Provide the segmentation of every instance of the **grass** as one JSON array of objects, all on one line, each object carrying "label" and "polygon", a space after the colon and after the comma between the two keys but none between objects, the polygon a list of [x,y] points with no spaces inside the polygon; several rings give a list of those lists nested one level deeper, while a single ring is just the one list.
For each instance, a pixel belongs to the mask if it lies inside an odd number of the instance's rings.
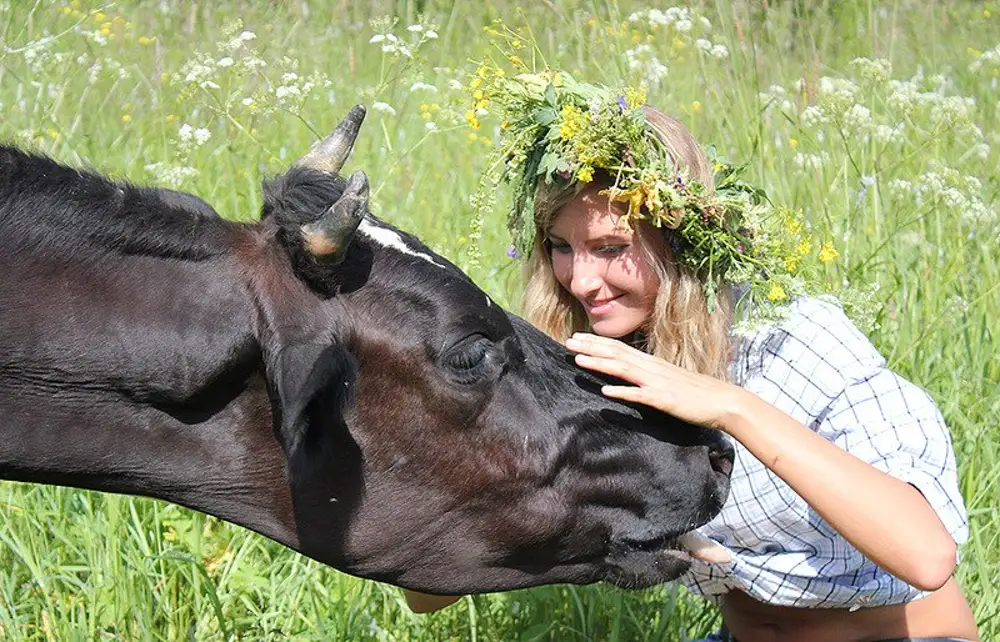
[{"label": "grass", "polygon": [[[228,217],[253,221],[260,207],[260,179],[281,171],[357,102],[384,103],[396,113],[372,109],[348,169],[364,168],[373,181],[373,208],[463,267],[497,300],[514,306],[518,291],[517,267],[506,258],[502,215],[473,226],[469,201],[496,124],[487,118],[479,131],[465,126],[468,97],[449,83],[466,84],[489,45],[482,28],[496,17],[531,26],[548,62],[595,81],[650,79],[649,101],[686,121],[697,137],[733,159],[749,159],[751,175],[777,200],[801,208],[816,230],[835,239],[843,262],[829,277],[867,287],[871,337],[896,370],[931,391],[952,429],[972,534],[958,570],[984,639],[1000,638],[1000,438],[996,429],[1000,412],[998,206],[998,54],[998,7],[991,3],[824,1],[691,2],[692,27],[626,20],[640,3],[540,2],[520,13],[504,2],[324,3],[44,2],[12,1],[0,13],[0,138],[135,182],[176,186],[204,197]],[[74,490],[7,483],[0,486],[0,638],[22,640],[175,639],[580,640],[684,639],[703,635],[718,624],[711,606],[670,586],[630,593],[607,587],[551,587],[464,599],[460,605],[429,617],[409,614],[397,590],[332,571],[239,528],[160,502]],[[399,19],[391,31],[414,57],[370,39],[391,27],[369,21],[384,13]],[[725,58],[698,52],[698,38],[726,46]],[[669,70],[659,83],[656,62]]]}]

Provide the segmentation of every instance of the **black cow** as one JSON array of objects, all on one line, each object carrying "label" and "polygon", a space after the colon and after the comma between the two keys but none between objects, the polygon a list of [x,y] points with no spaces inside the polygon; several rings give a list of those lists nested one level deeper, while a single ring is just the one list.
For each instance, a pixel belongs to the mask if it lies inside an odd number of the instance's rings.
[{"label": "black cow", "polygon": [[322,142],[286,173],[266,183],[262,221],[251,225],[223,221],[207,204],[187,194],[122,184],[5,146],[0,153],[0,478],[160,497],[243,525],[345,572],[424,591],[447,593],[510,589],[546,583],[607,581],[637,587],[672,579],[687,566],[674,538],[716,515],[727,493],[731,450],[716,434],[604,398],[594,376],[575,367],[563,347],[497,306],[457,268],[416,240],[367,213],[368,183],[360,170],[346,181],[338,175],[365,115],[360,105]]}]

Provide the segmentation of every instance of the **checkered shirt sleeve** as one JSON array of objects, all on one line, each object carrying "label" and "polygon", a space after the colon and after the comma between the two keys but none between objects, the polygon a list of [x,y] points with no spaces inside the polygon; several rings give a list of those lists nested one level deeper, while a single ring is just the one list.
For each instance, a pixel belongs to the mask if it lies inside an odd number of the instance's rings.
[{"label": "checkered shirt sleeve", "polygon": [[[951,438],[936,405],[926,392],[886,368],[884,359],[835,304],[815,299],[797,300],[788,318],[739,341],[731,373],[735,382],[766,400],[837,445],[881,470],[915,486],[925,497],[958,544],[968,539],[967,516],[959,490]],[[698,530],[731,551],[732,561],[726,564],[695,563],[681,579],[691,591],[713,598],[737,588],[763,601],[783,606],[857,608],[907,602],[927,595],[876,566],[846,541],[779,478],[737,442],[730,496],[718,517]]]}]

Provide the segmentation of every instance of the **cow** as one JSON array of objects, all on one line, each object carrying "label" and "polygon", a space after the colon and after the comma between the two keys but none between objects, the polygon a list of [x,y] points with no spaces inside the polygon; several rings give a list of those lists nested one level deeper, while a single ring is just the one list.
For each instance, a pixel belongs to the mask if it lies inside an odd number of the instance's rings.
[{"label": "cow", "polygon": [[323,140],[283,174],[265,181],[261,218],[253,225],[224,220],[209,204],[190,194],[122,183],[5,145],[0,151],[0,478],[160,498],[244,526],[343,572],[429,593],[474,593],[549,584],[606,582],[639,588],[674,578],[690,564],[676,539],[715,516],[727,496],[733,449],[718,433],[600,395],[601,378],[576,367],[565,348],[496,304],[449,260],[368,212],[369,184],[364,172],[340,176],[366,113],[360,104]]}]

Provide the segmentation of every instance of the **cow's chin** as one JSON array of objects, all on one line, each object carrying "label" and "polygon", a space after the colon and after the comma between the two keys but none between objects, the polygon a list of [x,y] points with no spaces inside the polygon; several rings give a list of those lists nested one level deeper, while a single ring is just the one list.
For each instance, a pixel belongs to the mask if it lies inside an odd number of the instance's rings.
[{"label": "cow's chin", "polygon": [[689,552],[683,548],[682,539],[672,536],[644,542],[629,543],[607,558],[604,575],[600,580],[623,588],[640,589],[675,580],[689,569],[693,561]]}]

